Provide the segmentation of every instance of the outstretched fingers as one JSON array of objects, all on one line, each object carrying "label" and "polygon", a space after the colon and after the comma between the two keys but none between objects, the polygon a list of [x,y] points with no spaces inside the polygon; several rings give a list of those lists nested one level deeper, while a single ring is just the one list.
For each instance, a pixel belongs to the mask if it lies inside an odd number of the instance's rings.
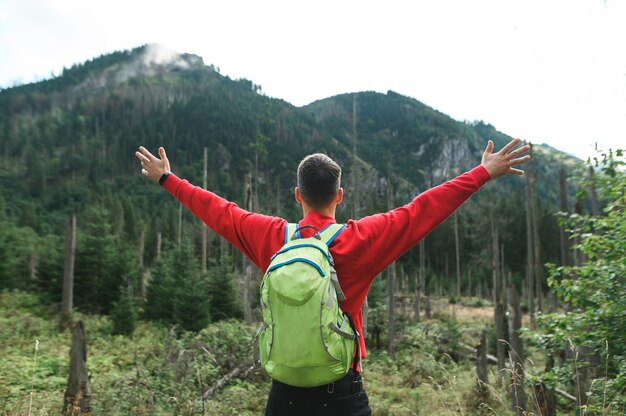
[{"label": "outstretched fingers", "polygon": [[492,140],[488,140],[488,142],[486,148],[484,152],[484,154],[492,154],[494,148],[494,144]]},{"label": "outstretched fingers", "polygon": [[531,159],[531,157],[530,155],[526,155],[524,156],[510,159],[509,162],[510,166],[512,166],[523,163]]},{"label": "outstretched fingers", "polygon": [[509,160],[513,160],[514,159],[523,153],[524,153],[530,150],[530,146],[529,145],[525,145],[515,150],[514,150],[507,154],[507,158],[508,156]]},{"label": "outstretched fingers", "polygon": [[[137,155],[138,153],[138,157],[143,161],[143,160],[148,161],[148,162],[157,160],[157,158],[148,150],[144,147],[140,145],[139,150],[141,152],[136,152]],[[140,154],[142,157],[139,156]]]},{"label": "outstretched fingers", "polygon": [[504,154],[508,154],[515,146],[521,142],[521,139],[517,138],[510,142],[501,149],[499,153]]}]

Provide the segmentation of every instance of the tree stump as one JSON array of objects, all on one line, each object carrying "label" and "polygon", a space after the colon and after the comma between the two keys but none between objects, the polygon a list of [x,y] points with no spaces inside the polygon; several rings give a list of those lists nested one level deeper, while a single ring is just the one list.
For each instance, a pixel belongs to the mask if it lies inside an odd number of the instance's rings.
[{"label": "tree stump", "polygon": [[79,321],[72,327],[72,343],[70,353],[70,360],[69,377],[64,399],[63,415],[67,416],[91,416],[91,390],[89,378],[87,371],[86,361],[87,355],[83,321]]}]

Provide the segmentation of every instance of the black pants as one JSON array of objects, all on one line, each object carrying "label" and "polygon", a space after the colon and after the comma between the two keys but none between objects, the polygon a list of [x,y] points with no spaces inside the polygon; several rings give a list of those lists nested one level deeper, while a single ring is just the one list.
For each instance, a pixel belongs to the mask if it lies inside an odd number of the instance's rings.
[{"label": "black pants", "polygon": [[274,380],[269,395],[265,416],[312,416],[325,415],[332,416],[336,415],[347,416],[367,416],[371,415],[368,398],[363,386],[360,374],[351,369],[346,376],[331,384],[310,388],[293,387]]}]

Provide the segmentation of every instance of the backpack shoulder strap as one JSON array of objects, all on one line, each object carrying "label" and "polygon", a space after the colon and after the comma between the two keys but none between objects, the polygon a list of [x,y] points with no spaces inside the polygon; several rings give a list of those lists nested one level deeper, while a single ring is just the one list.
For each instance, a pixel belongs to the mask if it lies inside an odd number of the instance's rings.
[{"label": "backpack shoulder strap", "polygon": [[285,235],[284,244],[286,244],[290,241],[292,236],[296,231],[298,227],[298,223],[287,223],[285,226]]},{"label": "backpack shoulder strap", "polygon": [[346,225],[344,224],[331,224],[319,232],[322,240],[328,246],[330,246],[336,237],[345,229]]}]

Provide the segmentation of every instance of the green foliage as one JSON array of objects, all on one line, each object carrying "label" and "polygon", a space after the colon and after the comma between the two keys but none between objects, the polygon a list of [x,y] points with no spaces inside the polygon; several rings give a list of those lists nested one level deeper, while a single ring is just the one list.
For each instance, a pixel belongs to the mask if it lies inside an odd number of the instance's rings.
[{"label": "green foliage", "polygon": [[198,263],[194,257],[189,242],[185,240],[184,244],[163,254],[152,269],[151,279],[147,292],[147,301],[144,308],[146,318],[163,322],[172,325],[177,324],[190,331],[198,331],[204,328],[210,322],[211,314],[210,307],[209,284],[206,278],[201,275]]},{"label": "green foliage", "polygon": [[[568,304],[568,310],[564,313],[554,313],[541,316],[538,322],[542,331],[536,335],[545,348],[552,353],[561,349],[572,349],[579,360],[567,361],[568,368],[575,365],[580,369],[592,364],[595,368],[594,377],[599,380],[594,384],[589,393],[596,399],[590,402],[591,411],[606,411],[609,407],[613,409],[623,409],[626,403],[623,393],[626,382],[625,362],[626,358],[626,247],[626,166],[623,151],[604,153],[594,166],[598,169],[596,177],[596,185],[605,205],[602,215],[571,215],[567,221],[574,247],[582,261],[578,266],[563,266],[549,265],[549,284],[559,299]],[[563,384],[575,383],[572,377],[574,369],[556,372],[550,375]]]},{"label": "green foliage", "polygon": [[175,250],[175,254],[172,260],[173,279],[176,285],[173,294],[173,318],[174,322],[180,325],[185,329],[191,331],[198,331],[206,327],[211,318],[208,284],[207,279],[201,275],[199,266],[191,251],[191,246],[187,244],[183,244],[179,249]]},{"label": "green foliage", "polygon": [[208,293],[211,313],[213,320],[217,321],[225,319],[236,318],[242,318],[242,313],[235,286],[236,278],[233,272],[232,259],[228,256],[222,256],[219,261],[212,261],[209,267],[209,288]]},{"label": "green foliage", "polygon": [[127,288],[121,288],[118,300],[113,303],[111,310],[110,317],[113,324],[112,334],[117,335],[131,335],[135,329],[137,317],[137,314],[134,307],[132,298],[129,294]]},{"label": "green foliage", "polygon": [[172,271],[170,255],[166,254],[158,258],[151,270],[151,277],[147,288],[146,301],[144,308],[144,316],[148,319],[169,324],[174,324],[173,307],[173,295],[175,288],[175,282]]},{"label": "green foliage", "polygon": [[109,209],[101,205],[94,205],[89,208],[82,223],[77,221],[77,236],[78,240],[76,252],[74,294],[75,292],[75,305],[82,310],[99,313],[108,313],[114,301],[119,297],[119,287],[126,284],[128,280],[133,281],[137,275],[137,267],[125,243],[113,229],[114,221],[117,217],[111,214]]},{"label": "green foliage", "polygon": [[32,288],[32,281],[23,277],[31,275],[30,263],[37,258],[37,247],[39,242],[39,238],[33,229],[29,227],[6,227],[0,234],[0,287],[23,289]]}]

